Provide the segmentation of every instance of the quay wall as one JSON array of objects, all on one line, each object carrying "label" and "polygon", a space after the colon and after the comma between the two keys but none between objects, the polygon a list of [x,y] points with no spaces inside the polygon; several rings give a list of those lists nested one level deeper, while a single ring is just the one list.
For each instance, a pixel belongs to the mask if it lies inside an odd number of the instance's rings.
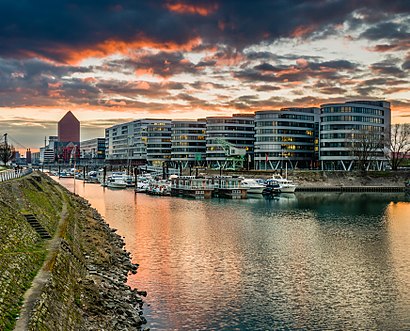
[{"label": "quay wall", "polygon": [[[397,191],[400,187],[404,189],[404,182],[410,180],[410,170],[404,171],[370,171],[365,173],[358,171],[345,172],[343,171],[328,171],[306,170],[296,170],[288,169],[288,178],[296,182],[301,190],[311,191],[322,188],[323,191],[329,191],[332,186],[336,190],[341,187],[373,187],[372,188],[381,187],[380,191],[388,191],[388,187],[392,188],[392,191]],[[273,174],[279,174],[281,171],[223,171],[223,175],[235,175],[253,178],[271,178]],[[208,175],[219,175],[219,171],[202,170],[201,173],[205,173]],[[281,175],[285,176],[285,170],[283,170]]]},{"label": "quay wall", "polygon": [[[124,250],[124,241],[105,222],[97,212],[84,199],[71,193],[44,174],[35,173],[23,178],[0,183],[0,330],[110,330],[139,329],[145,320],[142,314],[142,296],[147,294],[130,288],[125,283],[130,272],[135,273],[138,266],[131,263],[129,254]],[[43,239],[37,231],[29,224],[24,216],[28,214],[34,215],[42,227],[51,235],[53,239]]]}]

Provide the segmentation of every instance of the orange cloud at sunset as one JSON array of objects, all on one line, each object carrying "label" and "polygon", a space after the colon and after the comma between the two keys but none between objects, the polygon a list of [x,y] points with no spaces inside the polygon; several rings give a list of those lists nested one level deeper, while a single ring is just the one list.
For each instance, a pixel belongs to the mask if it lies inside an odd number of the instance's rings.
[{"label": "orange cloud at sunset", "polygon": [[182,14],[197,14],[203,16],[207,16],[213,13],[218,9],[218,5],[217,4],[213,4],[208,6],[200,6],[191,4],[187,4],[179,2],[175,3],[167,3],[165,7],[171,11],[176,12]]},{"label": "orange cloud at sunset", "polygon": [[313,25],[309,25],[311,26],[299,26],[295,28],[291,34],[292,37],[297,37],[295,38],[303,37],[311,33],[316,30],[317,26]]},{"label": "orange cloud at sunset", "polygon": [[[110,39],[103,42],[78,49],[65,46],[66,45],[52,45],[54,46],[46,51],[55,58],[58,58],[65,62],[65,63],[75,65],[88,58],[102,58],[116,54],[120,54],[131,57],[135,56],[132,51],[147,48],[151,48],[160,51],[170,52],[177,51],[190,51],[201,44],[202,42],[201,38],[197,37],[181,44],[174,42],[159,42],[142,36],[138,36],[135,41],[127,41]],[[29,56],[38,57],[46,60],[45,57],[31,52]]]}]

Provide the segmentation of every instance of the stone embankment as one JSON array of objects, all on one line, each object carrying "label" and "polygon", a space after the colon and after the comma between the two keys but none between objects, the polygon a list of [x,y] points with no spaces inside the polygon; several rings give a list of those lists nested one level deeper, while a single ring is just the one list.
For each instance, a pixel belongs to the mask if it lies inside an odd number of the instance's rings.
[{"label": "stone embankment", "polygon": [[293,180],[303,187],[318,186],[362,186],[375,187],[379,186],[384,187],[396,187],[400,186],[404,188],[404,182],[410,179],[410,171],[392,172],[393,171],[380,172],[370,171],[365,173],[359,172],[349,172],[335,171],[331,172],[323,171],[293,171],[289,173],[289,178]]},{"label": "stone embankment", "polygon": [[[306,170],[290,170],[288,172],[288,178],[294,181],[301,187],[313,187],[322,186],[326,187],[353,186],[372,186],[395,187],[400,186],[404,188],[404,183],[410,179],[410,171],[370,171],[365,173],[358,171],[344,172],[346,171],[328,171]],[[273,174],[278,174],[281,172],[279,171],[224,171],[223,175],[235,175],[253,178],[271,178]],[[219,175],[219,171],[204,171],[203,174],[212,175]],[[285,176],[285,170],[282,170],[282,175]]]},{"label": "stone embankment", "polygon": [[[147,293],[130,288],[126,283],[128,274],[137,272],[138,265],[131,263],[130,254],[124,250],[124,240],[108,226],[95,209],[91,208],[87,201],[70,193],[47,176],[37,174],[0,184],[0,202],[2,212],[0,216],[0,330],[53,330],[139,330],[146,321],[142,314],[143,297]],[[44,240],[28,222],[23,215],[34,215],[38,221],[52,236],[52,240]]]}]

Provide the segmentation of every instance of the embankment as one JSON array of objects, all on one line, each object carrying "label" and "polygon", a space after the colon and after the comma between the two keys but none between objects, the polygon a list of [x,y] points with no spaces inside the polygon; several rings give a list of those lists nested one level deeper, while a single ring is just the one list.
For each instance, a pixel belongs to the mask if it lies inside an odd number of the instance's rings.
[{"label": "embankment", "polygon": [[[307,170],[296,170],[288,169],[288,178],[292,180],[302,187],[331,186],[402,186],[404,189],[404,182],[410,180],[410,171],[370,171],[365,173],[358,171],[344,172],[346,171],[329,171]],[[276,174],[280,173],[280,170],[274,171],[258,171],[253,170],[249,171],[224,171],[223,175],[233,175],[257,178],[271,178],[274,173]],[[219,171],[204,171],[202,172],[211,175],[219,175]],[[282,168],[282,175],[285,176],[285,170]]]},{"label": "embankment", "polygon": [[[40,174],[34,174],[24,178],[0,183],[0,330],[90,330],[138,330],[145,321],[142,315],[142,296],[146,293],[130,289],[125,283],[129,272],[136,272],[138,266],[131,263],[129,255],[124,249],[124,241],[104,221],[96,211],[83,199],[70,193],[47,176]],[[32,213],[41,226],[51,235],[52,239],[42,239],[38,231],[28,223],[25,216]]]}]

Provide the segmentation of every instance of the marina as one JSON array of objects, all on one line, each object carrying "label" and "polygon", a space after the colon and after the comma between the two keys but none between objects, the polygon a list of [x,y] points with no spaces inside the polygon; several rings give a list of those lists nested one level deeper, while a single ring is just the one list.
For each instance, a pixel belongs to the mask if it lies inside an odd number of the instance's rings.
[{"label": "marina", "polygon": [[211,176],[207,175],[197,176],[179,176],[174,174],[165,179],[163,175],[156,174],[144,173],[134,176],[123,171],[105,171],[102,169],[85,173],[83,169],[79,169],[75,172],[74,169],[63,169],[59,172],[50,170],[49,174],[62,178],[73,178],[76,173],[75,178],[86,183],[99,184],[113,188],[133,188],[136,193],[146,193],[156,195],[165,195],[182,196],[201,199],[208,199],[212,197],[216,197],[236,199],[245,199],[250,196],[262,194],[266,196],[270,196],[282,193],[307,192],[408,192],[410,186],[406,180],[402,184],[381,182],[378,186],[373,183],[365,185],[353,185],[347,182],[342,184],[327,184],[315,185],[315,183],[308,183],[299,184],[289,179],[278,174],[274,174],[269,177],[261,178],[246,177],[242,175],[230,176]]}]

